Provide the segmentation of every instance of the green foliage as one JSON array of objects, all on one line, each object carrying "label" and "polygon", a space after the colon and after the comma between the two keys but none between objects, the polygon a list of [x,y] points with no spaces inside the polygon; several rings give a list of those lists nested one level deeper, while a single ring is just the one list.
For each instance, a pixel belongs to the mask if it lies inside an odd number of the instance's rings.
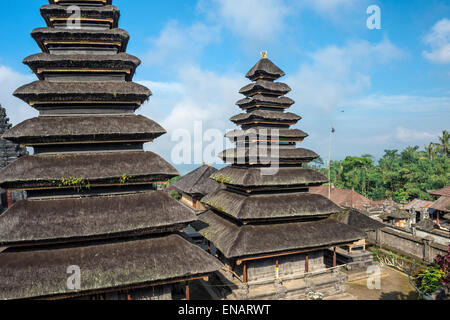
[{"label": "green foliage", "polygon": [[88,189],[89,191],[91,187],[89,182],[87,181],[83,178],[74,178],[70,177],[68,178],[62,178],[58,181],[53,181],[53,184],[57,184],[59,188],[68,187],[72,187],[77,190],[80,191],[83,189]]},{"label": "green foliage", "polygon": [[120,179],[120,183],[123,184],[127,184],[131,178],[134,178],[131,176],[126,175],[128,174],[123,174]]},{"label": "green foliage", "polygon": [[441,280],[444,276],[444,272],[441,270],[433,266],[431,266],[421,272],[417,277],[418,282],[419,286],[419,290],[423,293],[427,294],[431,294],[441,287],[442,286],[441,281]]},{"label": "green foliage", "polygon": [[178,200],[180,200],[182,197],[179,193],[173,190],[169,192],[169,196],[170,196],[175,199]]},{"label": "green foliage", "polygon": [[[402,151],[394,150],[386,150],[383,156],[377,163],[372,155],[364,155],[360,157],[349,156],[344,161],[331,161],[331,182],[338,188],[351,189],[373,200],[392,199],[399,203],[403,200],[410,201],[416,198],[427,200],[435,200],[427,191],[442,188],[450,184],[450,160],[448,156],[448,132],[444,131],[443,136],[439,138],[440,143],[431,143],[422,152],[418,146],[409,147]],[[321,170],[324,175],[328,176],[327,168],[322,168]]]}]

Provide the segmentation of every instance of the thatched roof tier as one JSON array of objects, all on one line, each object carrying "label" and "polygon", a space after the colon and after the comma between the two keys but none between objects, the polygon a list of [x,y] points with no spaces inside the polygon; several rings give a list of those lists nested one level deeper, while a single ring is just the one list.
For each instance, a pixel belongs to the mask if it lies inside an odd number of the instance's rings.
[{"label": "thatched roof tier", "polygon": [[[116,185],[138,183],[150,183],[168,180],[179,175],[177,170],[161,157],[151,152],[120,152],[116,153],[92,154],[82,154],[38,155],[22,157],[0,171],[0,185],[5,188],[31,189],[36,188],[51,188],[70,187],[74,188],[81,187],[85,188],[89,185]],[[62,179],[68,180],[69,186],[63,183]],[[74,185],[70,185],[70,181],[78,182]],[[122,181],[125,174],[127,181]]]},{"label": "thatched roof tier", "polygon": [[249,148],[243,148],[229,149],[219,153],[218,157],[227,163],[244,164],[249,164],[253,163],[255,164],[262,163],[271,164],[278,163],[283,164],[296,163],[300,164],[301,163],[310,162],[320,156],[311,150],[300,148],[294,149],[272,148],[265,146],[257,146]]},{"label": "thatched roof tier", "polygon": [[[179,235],[171,235],[131,241],[75,247],[36,251],[10,252],[3,252],[0,256],[0,264],[2,268],[0,275],[1,290],[0,291],[0,300],[52,297],[76,297],[82,295],[146,287],[166,282],[178,282],[195,277],[205,276],[222,268],[222,264],[216,259],[197,246],[190,243]],[[68,289],[67,282],[68,275],[66,270],[70,266],[79,266],[82,272],[81,289],[76,291]]]},{"label": "thatched roof tier", "polygon": [[93,30],[73,29],[51,28],[39,28],[34,30],[33,30],[31,34],[43,52],[49,53],[49,48],[65,46],[69,47],[90,46],[104,47],[108,48],[113,47],[117,49],[117,52],[125,52],[129,41],[129,35],[127,31],[117,28],[105,30]]},{"label": "thatched roof tier", "polygon": [[342,244],[347,244],[367,237],[362,231],[330,219],[310,222],[297,222],[251,225],[239,225],[212,212],[208,211],[200,216],[199,221],[193,223],[194,228],[210,241],[228,258],[240,258],[265,254],[271,254],[306,249],[312,249],[320,247],[335,246]]},{"label": "thatched roof tier", "polygon": [[281,97],[265,96],[260,94],[252,97],[247,97],[238,101],[236,105],[243,109],[262,108],[287,109],[292,106],[296,102],[288,97]]},{"label": "thatched roof tier", "polygon": [[143,141],[151,141],[167,133],[159,124],[143,116],[137,115],[113,116],[100,116],[82,116],[60,117],[40,117],[27,120],[23,122],[6,132],[3,136],[3,138],[22,145],[54,144],[86,142],[94,142]]},{"label": "thatched roof tier", "polygon": [[62,82],[40,81],[36,81],[18,88],[13,95],[19,98],[31,105],[50,103],[54,104],[78,101],[91,101],[92,103],[113,102],[135,102],[140,104],[146,101],[152,94],[148,88],[139,84],[131,82],[74,82]]},{"label": "thatched roof tier", "polygon": [[318,195],[313,195],[305,192],[293,193],[289,193],[250,195],[250,196],[241,194],[227,190],[219,190],[203,198],[202,202],[210,206],[219,212],[223,213],[240,221],[295,218],[314,217],[326,217],[330,215],[342,211],[339,207],[325,197]]},{"label": "thatched roof tier", "polygon": [[382,214],[380,217],[380,218],[384,220],[391,219],[397,219],[406,220],[411,218],[411,214],[404,210],[398,209],[396,209],[391,212],[387,212]]},{"label": "thatched roof tier", "polygon": [[[88,23],[105,22],[109,24],[110,28],[117,28],[120,16],[120,12],[118,8],[109,4],[104,6],[80,6],[80,18],[81,25]],[[61,22],[66,23],[67,19],[72,16],[72,12],[67,10],[67,6],[52,4],[41,7],[40,11],[42,16],[46,22],[49,27],[55,27],[55,23]]]},{"label": "thatched roof tier", "polygon": [[131,81],[135,73],[136,68],[140,65],[141,60],[136,57],[126,53],[121,53],[113,55],[83,55],[79,54],[61,55],[54,55],[46,53],[41,53],[27,57],[23,62],[31,68],[34,73],[38,76],[40,80],[44,80],[44,75],[48,73],[61,73],[61,74],[70,72],[87,73],[92,73],[111,72],[122,70],[127,73],[126,80]]},{"label": "thatched roof tier", "polygon": [[278,67],[268,58],[263,58],[247,73],[246,77],[251,80],[254,81],[261,79],[266,80],[276,80],[286,75],[283,71]]},{"label": "thatched roof tier", "polygon": [[221,185],[214,180],[210,179],[211,175],[218,171],[218,170],[211,166],[204,165],[189,173],[183,177],[172,184],[171,186],[180,191],[186,194],[193,195],[197,195],[204,196],[211,193],[216,191],[221,188]]},{"label": "thatched roof tier", "polygon": [[429,191],[430,194],[434,196],[445,196],[450,197],[450,186],[447,186],[447,187],[437,190]]},{"label": "thatched roof tier", "polygon": [[297,167],[282,167],[274,174],[264,175],[264,168],[253,168],[227,167],[211,175],[211,179],[214,179],[219,182],[225,184],[249,189],[265,187],[284,187],[289,188],[300,187],[308,187],[314,185],[320,185],[329,182],[327,178],[315,170]]},{"label": "thatched roof tier", "polygon": [[279,82],[275,82],[263,80],[258,80],[254,83],[252,83],[242,88],[239,93],[243,94],[248,97],[257,95],[266,94],[272,96],[281,96],[286,94],[290,92],[291,88],[287,84]]},{"label": "thatched roof tier", "polygon": [[247,139],[251,142],[261,142],[269,140],[271,141],[290,142],[297,142],[302,141],[310,135],[298,129],[277,129],[257,127],[252,129],[244,130],[236,130],[228,132],[225,136],[235,143],[244,140],[242,139]]},{"label": "thatched roof tier", "polygon": [[77,5],[90,6],[112,5],[112,0],[49,0],[50,5],[51,4],[70,5],[75,4]]},{"label": "thatched roof tier", "polygon": [[247,113],[243,113],[235,116],[230,119],[233,122],[238,125],[250,124],[273,124],[290,125],[294,125],[303,118],[295,114],[291,113],[287,113],[275,111],[261,110],[257,110]]},{"label": "thatched roof tier", "polygon": [[196,219],[195,215],[166,193],[161,191],[134,194],[98,197],[61,199],[51,200],[23,200],[18,202],[0,216],[0,246],[6,247],[38,245],[123,237],[172,231],[177,232]]},{"label": "thatched roof tier", "polygon": [[341,212],[332,215],[331,218],[341,223],[343,223],[359,229],[365,232],[370,231],[374,231],[386,227],[386,225],[371,218],[362,212],[356,209],[345,209]]},{"label": "thatched roof tier", "polygon": [[431,208],[440,211],[450,213],[450,197],[444,196],[440,198],[437,201],[432,204]]}]

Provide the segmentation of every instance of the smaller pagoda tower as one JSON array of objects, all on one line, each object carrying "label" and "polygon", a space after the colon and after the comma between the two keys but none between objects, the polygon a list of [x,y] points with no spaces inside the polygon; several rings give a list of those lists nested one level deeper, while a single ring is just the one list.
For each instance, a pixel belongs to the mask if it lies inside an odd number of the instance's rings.
[{"label": "smaller pagoda tower", "polygon": [[[28,154],[27,150],[19,145],[7,140],[0,138],[0,169],[6,167],[6,166],[20,157]],[[4,189],[0,189],[0,195],[1,199],[0,206],[0,215],[5,208],[11,205],[15,201],[24,198],[24,192],[17,191],[13,192],[8,192]],[[10,123],[6,113],[6,109],[0,105],[0,137],[8,130],[12,127],[12,124]]]},{"label": "smaller pagoda tower", "polygon": [[329,218],[333,214],[341,212],[340,208],[324,196],[309,193],[310,187],[322,185],[328,181],[323,175],[304,166],[320,156],[310,150],[296,147],[297,143],[302,142],[308,135],[304,131],[289,128],[297,123],[302,117],[286,111],[294,104],[293,100],[285,96],[292,90],[287,84],[275,81],[286,74],[263,54],[262,59],[248,72],[247,77],[253,82],[239,90],[246,97],[236,103],[244,112],[230,119],[243,129],[228,133],[227,137],[237,144],[236,148],[224,151],[218,156],[231,165],[212,175],[213,179],[224,184],[226,188],[209,194],[201,200],[211,209],[200,216],[200,222],[194,223],[194,227],[217,248],[218,256],[229,269],[229,273],[220,270],[218,280],[232,291],[232,298],[245,299],[305,299],[312,290],[326,295],[335,295],[345,291],[345,276],[335,270],[337,262],[336,251],[339,246],[349,245],[367,237],[362,231]]}]

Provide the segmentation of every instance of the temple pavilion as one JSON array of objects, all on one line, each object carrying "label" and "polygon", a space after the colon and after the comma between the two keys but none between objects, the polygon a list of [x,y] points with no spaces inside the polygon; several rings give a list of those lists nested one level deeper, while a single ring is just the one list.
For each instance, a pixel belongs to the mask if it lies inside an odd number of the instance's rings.
[{"label": "temple pavilion", "polygon": [[[10,190],[27,190],[28,198],[13,205],[0,218],[0,299],[58,299],[71,298],[94,299],[166,299],[190,297],[189,282],[195,279],[207,279],[210,274],[222,267],[219,261],[190,242],[180,230],[196,219],[196,215],[162,191],[155,190],[155,184],[178,176],[178,172],[166,161],[152,152],[145,152],[143,146],[164,134],[165,130],[154,121],[134,113],[151,95],[150,89],[131,81],[140,60],[126,52],[129,36],[126,31],[118,28],[119,10],[111,4],[112,0],[51,0],[49,5],[44,5],[40,10],[48,27],[35,29],[31,34],[43,52],[29,57],[24,60],[39,79],[18,89],[13,94],[39,111],[39,117],[27,120],[7,131],[2,137],[14,143],[34,148],[34,155],[19,158],[0,172],[0,187]],[[68,5],[79,5],[80,15],[75,24],[70,20],[73,12]]]},{"label": "temple pavilion", "polygon": [[231,165],[212,175],[212,179],[224,184],[226,188],[207,195],[202,201],[211,209],[200,216],[200,221],[193,224],[195,228],[216,247],[218,256],[229,270],[217,272],[217,281],[229,288],[216,294],[230,298],[249,299],[305,299],[311,291],[330,296],[346,291],[345,278],[336,268],[336,247],[351,244],[367,237],[363,231],[331,219],[331,215],[341,212],[340,208],[324,196],[310,193],[308,188],[325,184],[327,179],[315,171],[303,166],[319,156],[311,150],[296,148],[296,144],[303,141],[308,135],[303,131],[292,128],[302,117],[287,111],[295,102],[286,96],[292,89],[286,84],[275,81],[286,74],[263,54],[262,59],[249,71],[246,77],[253,82],[239,91],[246,97],[236,103],[244,112],[230,119],[243,129],[228,132],[227,137],[237,144],[237,148],[225,151],[218,156]]},{"label": "temple pavilion", "polygon": [[181,201],[197,211],[202,211],[206,209],[200,200],[207,195],[220,189],[222,185],[214,180],[210,179],[211,176],[219,170],[209,165],[202,165],[202,166],[187,174],[172,184],[171,187],[172,188],[181,194]]}]

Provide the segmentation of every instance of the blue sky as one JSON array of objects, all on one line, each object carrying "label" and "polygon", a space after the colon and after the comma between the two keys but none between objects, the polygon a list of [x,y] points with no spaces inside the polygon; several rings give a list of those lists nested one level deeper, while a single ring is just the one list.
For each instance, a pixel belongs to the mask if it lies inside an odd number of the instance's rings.
[{"label": "blue sky", "polygon": [[[243,75],[257,62],[261,50],[267,50],[269,57],[288,74],[283,80],[294,89],[289,95],[297,102],[291,110],[304,117],[297,127],[311,134],[303,146],[314,150],[326,159],[328,152],[328,139],[331,126],[336,128],[333,146],[333,159],[341,159],[348,155],[372,154],[379,158],[385,149],[400,149],[410,145],[423,146],[436,138],[444,130],[449,130],[450,106],[450,1],[426,0],[238,0],[204,0],[176,1],[114,0],[122,13],[120,27],[127,30],[131,36],[128,52],[143,60],[134,80],[147,85],[155,95],[139,112],[161,123],[170,133],[147,147],[170,159],[173,146],[172,133],[181,128],[192,132],[194,121],[202,121],[204,129],[215,128],[223,131],[234,128],[229,118],[240,111],[234,104],[240,97],[237,90],[248,82]],[[32,29],[45,26],[38,9],[46,0],[28,0],[25,2],[6,0],[0,13],[0,24],[3,39],[0,50],[0,103],[5,107],[14,124],[37,115],[35,111],[10,95],[18,86],[35,80],[34,76],[21,62],[24,57],[40,51],[29,34]],[[381,30],[369,30],[366,25],[367,15],[366,10],[369,5],[378,5],[381,10]]]}]

